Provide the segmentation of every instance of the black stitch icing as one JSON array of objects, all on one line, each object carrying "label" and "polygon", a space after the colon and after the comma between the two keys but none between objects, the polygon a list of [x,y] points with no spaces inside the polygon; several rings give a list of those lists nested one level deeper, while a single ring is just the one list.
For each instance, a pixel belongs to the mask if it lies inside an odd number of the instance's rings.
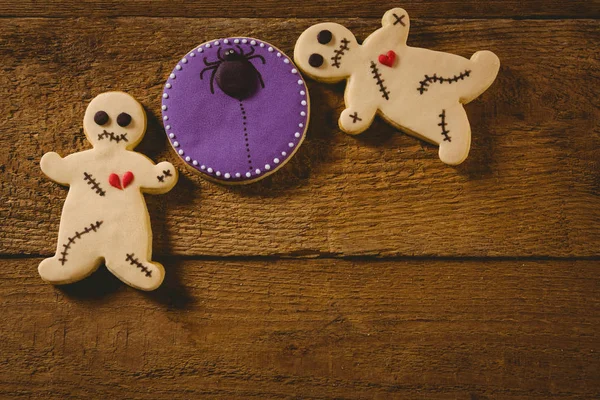
[{"label": "black stitch icing", "polygon": [[112,132],[107,132],[105,129],[102,133],[98,135],[98,140],[102,140],[106,138],[110,141],[116,141],[118,144],[121,140],[122,141],[128,142],[127,135],[126,133],[121,134],[119,135]]},{"label": "black stitch icing", "polygon": [[100,186],[100,184],[94,179],[92,175],[87,173],[88,172],[84,172],[84,179],[88,184],[92,190],[95,190],[98,195],[104,197],[106,193]]},{"label": "black stitch icing", "polygon": [[355,113],[349,116],[353,119],[353,123],[356,123],[358,121],[362,121],[362,118],[359,117],[357,112],[353,112]]},{"label": "black stitch icing", "polygon": [[388,88],[383,85],[384,80],[383,80],[375,62],[371,61],[371,71],[373,74],[373,79],[375,79],[378,86],[379,86],[379,90],[382,94],[382,97],[386,99],[386,100],[390,100],[389,99],[390,92],[386,89]]},{"label": "black stitch icing", "polygon": [[170,170],[163,170],[163,174],[156,177],[159,182],[164,182],[164,179],[172,176],[172,174]]},{"label": "black stitch icing", "polygon": [[436,73],[432,76],[425,75],[424,80],[420,82],[420,87],[417,88],[421,95],[428,90],[430,83],[441,83],[439,84],[447,83],[451,84],[460,80],[464,80],[465,78],[470,77],[471,70],[465,70],[465,71],[451,78],[438,77]]},{"label": "black stitch icing", "polygon": [[151,277],[152,275],[152,271],[145,266],[136,258],[134,253],[130,253],[132,254],[127,254],[126,261],[127,261],[132,265],[136,266],[138,268],[143,272],[144,272],[147,277]]},{"label": "black stitch icing", "polygon": [[446,115],[445,110],[442,110],[442,113],[438,116],[441,118],[441,122],[437,125],[442,128],[442,132],[441,133],[444,137],[443,141],[446,141],[451,142],[451,138],[449,135],[450,131],[446,130],[447,125],[446,120]]},{"label": "black stitch icing", "polygon": [[344,51],[349,51],[350,49],[347,45],[351,42],[345,38],[344,37],[341,41],[340,48],[334,51],[335,55],[331,58],[333,62],[332,65],[333,66],[339,69],[341,65],[340,63],[342,55],[345,55]]},{"label": "black stitch icing", "polygon": [[98,221],[94,224],[93,222],[90,226],[85,228],[84,230],[80,232],[76,231],[74,236],[68,238],[68,242],[65,244],[63,244],[63,251],[60,253],[62,257],[58,260],[61,262],[61,266],[65,264],[67,260],[66,256],[68,255],[68,251],[73,243],[74,244],[76,240],[81,238],[84,235],[91,232],[96,232],[99,228],[102,225],[103,221]]},{"label": "black stitch icing", "polygon": [[393,13],[394,18],[395,16],[395,20],[393,24],[394,25],[401,24],[402,26],[406,26],[405,22],[403,20],[406,16],[407,15],[403,15],[399,17],[398,16],[397,14]]}]

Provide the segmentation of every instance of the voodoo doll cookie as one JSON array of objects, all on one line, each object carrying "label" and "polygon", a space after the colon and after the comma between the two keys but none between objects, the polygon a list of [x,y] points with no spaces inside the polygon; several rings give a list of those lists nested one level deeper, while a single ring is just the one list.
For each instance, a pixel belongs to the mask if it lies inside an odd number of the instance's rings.
[{"label": "voodoo doll cookie", "polygon": [[408,14],[402,8],[395,8],[385,13],[382,20],[382,27],[370,35],[361,45],[347,28],[335,23],[322,23],[312,26],[302,33],[295,46],[294,59],[301,70],[314,79],[331,83],[346,79],[348,80],[344,98],[346,106],[339,119],[339,126],[346,133],[359,134],[369,127],[377,113],[397,128],[439,146],[439,157],[444,163],[456,165],[466,160],[470,147],[471,135],[469,122],[463,106],[483,93],[495,80],[500,64],[498,57],[490,51],[478,51],[469,59],[446,53],[406,46],[410,23]]},{"label": "voodoo doll cookie", "polygon": [[151,261],[152,239],[150,220],[142,192],[156,194],[168,192],[177,183],[178,173],[171,163],[165,162],[154,165],[152,161],[143,155],[131,150],[141,141],[146,129],[146,115],[142,106],[131,96],[122,92],[106,92],[93,99],[86,110],[83,123],[85,135],[94,148],[62,157],[53,152],[44,154],[40,163],[42,171],[56,183],[71,186],[63,208],[59,231],[56,256],[41,261],[38,270],[43,280],[55,284],[64,284],[81,280],[96,270],[103,260],[110,271],[125,283],[142,290],[154,290],[160,285],[164,277],[164,269],[161,264]]},{"label": "voodoo doll cookie", "polygon": [[309,120],[309,97],[305,82],[293,63],[283,52],[266,42],[254,38],[235,37],[213,40],[201,44],[186,54],[177,64],[166,82],[162,96],[162,111],[165,130],[173,147],[186,164],[196,170],[206,178],[226,184],[245,184],[264,178],[282,167],[295,153],[303,141]]}]

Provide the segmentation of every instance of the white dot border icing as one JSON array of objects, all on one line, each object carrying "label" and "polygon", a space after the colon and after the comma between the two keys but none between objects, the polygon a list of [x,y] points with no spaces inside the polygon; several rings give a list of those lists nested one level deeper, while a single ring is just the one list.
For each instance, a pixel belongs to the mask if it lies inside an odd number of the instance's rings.
[{"label": "white dot border icing", "polygon": [[[292,140],[287,144],[292,152],[291,157],[305,137],[307,128],[304,123],[309,121],[310,109],[310,104],[307,92],[307,84],[299,73],[292,60],[278,49],[267,43],[253,38],[239,37],[233,39],[233,44],[247,44],[263,48],[268,45],[268,53],[275,59],[289,66],[292,77],[302,89],[298,93],[300,97],[299,104],[306,109],[300,112],[300,121],[297,126],[303,129],[302,133],[295,131],[291,133]],[[240,179],[244,176],[248,178],[257,178],[273,172],[282,166],[286,162],[275,156],[272,161],[275,167],[265,163],[263,169],[257,168],[252,171],[231,171],[221,172],[188,156],[184,157],[185,151],[176,140],[177,136],[171,129],[171,125],[165,125],[165,131],[172,146],[184,161],[195,169],[216,179],[222,177],[227,180],[233,177],[243,182],[248,179]],[[169,99],[169,90],[173,88],[176,83],[177,72],[181,71],[187,65],[201,58],[196,56],[204,52],[204,48],[221,45],[221,41],[225,44],[229,44],[231,38],[208,41],[197,46],[178,62],[168,79],[162,94],[163,103],[161,107],[164,122],[168,121],[168,105],[163,102]],[[282,150],[281,155],[287,159],[288,153]]]}]

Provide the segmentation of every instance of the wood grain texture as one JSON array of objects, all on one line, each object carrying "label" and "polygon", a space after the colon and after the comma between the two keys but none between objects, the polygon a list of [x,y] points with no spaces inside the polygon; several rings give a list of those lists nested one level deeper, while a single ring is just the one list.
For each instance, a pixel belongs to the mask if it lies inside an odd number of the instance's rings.
[{"label": "wood grain texture", "polygon": [[[281,171],[262,182],[241,188],[229,188],[210,183],[188,170],[168,146],[158,119],[162,86],[175,61],[195,45],[207,39],[243,33],[276,43],[290,55],[298,33],[318,20],[244,19],[233,25],[229,19],[126,18],[112,19],[5,19],[0,26],[2,70],[0,78],[0,108],[8,116],[0,121],[0,174],[0,217],[0,254],[51,254],[54,250],[60,212],[66,191],[42,175],[38,163],[43,153],[54,150],[64,155],[87,148],[81,122],[86,104],[100,92],[113,89],[127,90],[147,106],[150,116],[149,133],[139,149],[156,160],[169,159],[183,171],[179,185],[168,195],[148,196],[157,254],[229,256],[409,256],[592,257],[600,255],[600,144],[598,87],[600,23],[596,20],[567,21],[461,20],[415,20],[408,43],[468,56],[479,49],[493,49],[504,63],[497,82],[479,99],[467,106],[473,130],[473,146],[469,159],[456,169],[439,162],[436,147],[399,133],[379,119],[362,135],[353,138],[340,132],[336,121],[343,107],[343,85],[327,85],[310,82],[312,114],[308,137],[296,157]],[[376,19],[339,19],[363,38],[378,26]]]},{"label": "wood grain texture", "polygon": [[372,0],[348,1],[303,1],[295,0],[282,2],[278,0],[230,0],[225,4],[218,0],[191,1],[181,0],[139,0],[126,2],[115,0],[6,0],[0,3],[0,16],[19,17],[74,17],[85,16],[102,17],[147,16],[163,18],[170,17],[202,18],[211,17],[243,18],[249,16],[297,18],[318,16],[325,17],[368,17],[381,18],[384,12],[393,7],[405,7],[412,17],[441,18],[496,18],[500,17],[535,18],[600,18],[600,4],[596,1],[575,0],[571,1],[545,0],[488,0],[483,4],[477,0],[448,1],[426,0],[418,0],[409,2]]},{"label": "wood grain texture", "polygon": [[579,399],[600,397],[600,338],[599,261],[377,261],[309,260],[250,261],[242,260],[163,260],[168,272],[165,285],[153,293],[143,293],[126,287],[103,268],[83,282],[58,289],[40,281],[34,271],[40,259],[0,260],[0,300],[6,329],[0,329],[0,398],[93,398],[180,399],[200,398],[409,399]]}]

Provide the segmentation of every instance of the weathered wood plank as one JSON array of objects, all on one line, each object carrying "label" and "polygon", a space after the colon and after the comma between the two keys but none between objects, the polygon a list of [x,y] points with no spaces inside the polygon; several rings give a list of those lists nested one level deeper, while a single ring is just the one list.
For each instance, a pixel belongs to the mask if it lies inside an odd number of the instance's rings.
[{"label": "weathered wood plank", "polygon": [[255,261],[233,260],[199,261],[163,260],[168,272],[164,287],[148,295],[127,287],[103,269],[84,281],[61,290],[41,282],[35,269],[39,259],[0,260],[0,300],[3,314],[0,332],[0,398],[128,398],[177,399],[202,398],[331,398],[430,399],[449,398],[580,399],[600,397],[600,309],[598,261],[378,261],[306,260]]},{"label": "weathered wood plank", "polygon": [[[148,198],[155,235],[155,251],[159,254],[202,255],[330,255],[533,256],[597,256],[600,248],[599,205],[600,148],[597,44],[600,38],[599,21],[415,20],[410,44],[468,55],[486,47],[498,53],[503,63],[498,81],[480,99],[467,106],[474,134],[471,157],[457,169],[445,166],[437,158],[437,148],[396,132],[381,120],[360,137],[350,137],[338,131],[337,118],[342,108],[342,85],[331,86],[310,82],[312,101],[311,125],[305,145],[285,169],[264,181],[244,188],[229,188],[206,182],[185,168],[181,181],[171,194]],[[227,19],[122,18],[114,19],[4,19],[0,25],[0,107],[7,116],[0,121],[0,171],[2,178],[0,185],[0,254],[51,254],[65,190],[42,176],[37,162],[44,152],[54,150],[64,155],[87,147],[80,125],[86,103],[98,93],[115,88],[129,91],[143,102],[152,114],[159,115],[161,86],[177,59],[196,44],[210,38],[243,33],[272,41],[291,54],[296,35],[318,20],[243,19],[234,25]],[[167,150],[160,123],[152,115],[148,137],[140,148],[154,159],[168,159],[183,168],[173,151]],[[340,20],[364,38],[378,23],[374,20]]]},{"label": "weathered wood plank", "polygon": [[407,2],[370,0],[336,2],[310,1],[292,1],[264,0],[260,1],[244,0],[232,0],[226,5],[217,0],[207,0],[200,2],[180,0],[140,0],[124,2],[115,0],[84,1],[78,0],[8,0],[0,3],[0,16],[19,17],[77,17],[82,16],[105,17],[145,16],[162,18],[169,17],[185,17],[189,18],[224,17],[230,18],[251,17],[281,17],[294,18],[319,16],[328,17],[371,17],[380,18],[386,10],[399,6],[405,7],[413,17],[442,18],[491,18],[506,17],[529,18],[598,18],[600,14],[599,2],[579,0],[572,1],[542,0],[490,0],[483,4],[476,0],[449,1],[422,0]]}]

